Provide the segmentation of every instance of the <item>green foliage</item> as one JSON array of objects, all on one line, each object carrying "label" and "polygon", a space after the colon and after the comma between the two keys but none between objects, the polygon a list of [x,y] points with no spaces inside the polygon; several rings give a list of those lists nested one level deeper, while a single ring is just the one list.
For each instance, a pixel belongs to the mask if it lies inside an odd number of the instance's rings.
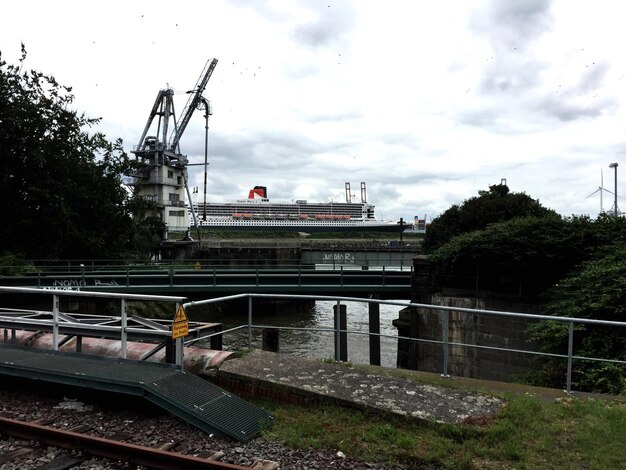
[{"label": "green foliage", "polygon": [[[447,287],[498,292],[543,302],[547,314],[619,321],[626,321],[626,217],[599,216],[595,221],[587,217],[573,217],[564,219],[548,210],[542,215],[518,216],[454,236],[431,252],[430,256],[436,287]],[[575,329],[574,355],[607,359],[626,360],[626,330],[590,325],[577,325]],[[572,381],[573,389],[613,393],[626,393],[626,367],[620,364],[575,360]],[[556,322],[543,322],[531,329],[531,337],[543,351],[558,354],[567,354],[568,324]],[[540,371],[528,378],[532,383],[561,388],[565,384],[566,360],[553,358],[538,360]],[[502,199],[509,194],[502,187],[496,195],[492,186],[490,193],[481,193],[481,198]],[[453,208],[451,213],[460,215],[460,208]]]},{"label": "green foliage", "polygon": [[530,288],[535,293],[542,288],[552,284],[562,277],[571,265],[570,259],[580,259],[585,248],[578,240],[579,236],[568,222],[553,214],[548,214],[542,217],[530,216],[492,224],[483,229],[457,236],[431,254],[433,270],[438,284],[453,287],[475,287],[478,277],[481,289],[518,294],[521,285],[527,294]]},{"label": "green foliage", "polygon": [[480,289],[511,293],[538,295],[558,282],[572,269],[606,249],[606,245],[617,240],[626,240],[626,218],[602,217],[594,221],[587,217],[575,217],[564,219],[555,214],[547,214],[541,217],[529,216],[492,224],[483,229],[459,235],[430,254],[437,284],[452,287],[475,287],[478,278]]},{"label": "green foliage", "polygon": [[362,458],[367,461],[406,464],[411,468],[564,468],[625,468],[626,456],[622,451],[624,434],[626,430],[626,405],[622,402],[608,402],[597,400],[582,400],[566,397],[547,403],[532,395],[527,395],[511,396],[495,418],[482,417],[473,424],[446,424],[430,423],[336,407],[315,405],[311,407],[265,402],[259,403],[276,417],[273,427],[264,432],[265,438],[280,441],[292,447],[321,449],[332,452],[340,450],[350,457]]},{"label": "green foliage", "polygon": [[488,191],[479,191],[479,196],[468,199],[460,205],[454,205],[430,223],[424,239],[423,246],[426,252],[432,252],[445,244],[455,236],[481,229],[492,223],[504,221],[519,217],[532,216],[541,216],[555,213],[551,210],[544,208],[541,204],[524,193],[510,193],[507,185],[491,185]]},{"label": "green foliage", "polygon": [[22,260],[12,253],[4,252],[0,252],[0,275],[5,276],[9,276],[22,275],[29,272],[33,272],[34,270],[32,265]]},{"label": "green foliage", "polygon": [[23,71],[27,53],[22,45],[22,55],[18,66],[8,64],[0,58],[0,198],[3,203],[3,224],[0,228],[0,235],[4,248],[28,258],[112,258],[129,249],[135,249],[132,238],[136,227],[131,215],[131,196],[122,184],[122,174],[130,174],[134,164],[124,151],[120,140],[110,143],[102,133],[89,131],[99,120],[86,117],[71,108],[73,97],[71,88],[58,84],[53,76],[34,71]]},{"label": "green foliage", "polygon": [[[545,308],[547,314],[625,322],[626,318],[626,243],[623,232],[620,238],[610,245],[597,248],[595,257],[582,263],[580,267],[569,274],[548,292]],[[626,329],[594,325],[576,325],[574,335],[574,355],[609,359],[626,360]],[[575,360],[574,364],[572,382],[575,389],[614,394],[621,393],[626,395],[626,366],[619,364],[580,360]],[[530,330],[532,340],[536,341],[542,351],[563,354],[567,352],[568,332],[568,323],[549,322],[533,326]],[[540,360],[543,367],[542,372],[533,376],[536,383],[554,386],[565,377],[566,365],[563,360],[551,359]],[[610,224],[600,220],[600,224],[607,230],[620,225],[620,221]],[[604,232],[602,239],[607,239]]]}]

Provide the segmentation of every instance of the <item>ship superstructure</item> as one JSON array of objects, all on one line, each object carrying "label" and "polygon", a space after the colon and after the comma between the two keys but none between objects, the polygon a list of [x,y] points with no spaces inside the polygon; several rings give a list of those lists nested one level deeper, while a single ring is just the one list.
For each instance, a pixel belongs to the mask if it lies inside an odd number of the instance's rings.
[{"label": "ship superstructure", "polygon": [[297,200],[293,202],[271,202],[267,195],[267,187],[257,186],[250,190],[248,199],[227,203],[194,203],[194,210],[198,217],[198,225],[208,227],[253,230],[300,231],[304,232],[321,231],[396,231],[400,229],[396,223],[377,220],[374,214],[375,206],[366,202],[365,183],[361,182],[361,202],[351,202],[350,185],[346,182],[346,202],[311,203],[305,200]]}]

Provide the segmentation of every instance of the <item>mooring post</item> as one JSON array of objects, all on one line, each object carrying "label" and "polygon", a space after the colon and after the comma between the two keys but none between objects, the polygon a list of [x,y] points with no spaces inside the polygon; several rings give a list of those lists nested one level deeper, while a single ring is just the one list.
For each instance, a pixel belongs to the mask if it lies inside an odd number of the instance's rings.
[{"label": "mooring post", "polygon": [[371,302],[369,304],[369,343],[370,365],[374,365],[381,366],[380,336],[378,336],[380,333],[380,304]]},{"label": "mooring post", "polygon": [[280,349],[279,347],[280,343],[280,330],[277,328],[264,328],[262,331],[262,351],[268,351],[278,353]]},{"label": "mooring post", "polygon": [[167,337],[165,340],[165,362],[169,364],[175,364],[176,362],[175,339],[174,341],[171,337]]},{"label": "mooring post", "polygon": [[348,354],[347,353],[347,309],[346,305],[342,305],[340,301],[337,301],[337,305],[333,306],[333,311],[335,327],[335,361],[347,361]]},{"label": "mooring post", "polygon": [[[213,336],[210,337],[210,346],[212,350],[216,350],[219,351],[223,350],[223,337],[222,333],[217,335]],[[222,331],[222,327],[220,324],[216,329],[218,330],[216,331]]]}]

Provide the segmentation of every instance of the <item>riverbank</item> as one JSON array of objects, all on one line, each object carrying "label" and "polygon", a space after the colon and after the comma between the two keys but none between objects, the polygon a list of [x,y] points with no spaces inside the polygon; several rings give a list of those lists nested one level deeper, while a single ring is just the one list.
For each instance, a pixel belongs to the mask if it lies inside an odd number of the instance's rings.
[{"label": "riverbank", "polygon": [[[356,366],[255,351],[223,363],[217,375],[236,380],[239,393],[247,394],[275,416],[273,427],[264,433],[264,438],[282,442],[290,447],[325,452],[332,451],[337,456],[357,457],[369,462],[386,462],[393,468],[473,468],[477,469],[546,468],[560,469],[581,468],[626,468],[626,455],[622,452],[623,436],[626,431],[626,400],[622,397],[578,393],[566,394],[561,390],[456,377],[444,378],[434,374],[369,366]],[[329,468],[305,465],[292,468]]]}]

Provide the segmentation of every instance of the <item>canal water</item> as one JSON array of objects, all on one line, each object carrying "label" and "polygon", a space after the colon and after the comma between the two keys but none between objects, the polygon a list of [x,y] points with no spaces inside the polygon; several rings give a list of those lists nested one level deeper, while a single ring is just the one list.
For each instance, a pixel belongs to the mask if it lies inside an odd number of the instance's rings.
[{"label": "canal water", "polygon": [[[337,301],[316,301],[303,304],[287,303],[270,306],[253,304],[252,325],[283,328],[288,327],[306,328],[308,330],[298,330],[282,329],[280,333],[279,348],[281,353],[293,354],[297,356],[330,359],[334,358],[334,332],[318,331],[314,329],[334,328],[333,309]],[[191,320],[217,322],[222,323],[225,330],[238,326],[247,325],[240,330],[223,335],[223,348],[227,350],[245,350],[248,344],[248,308],[246,302],[223,309],[212,309],[199,314],[192,313]],[[368,333],[369,309],[367,302],[341,302],[347,308],[347,330],[362,333]],[[348,361],[357,364],[369,364],[369,350],[368,335],[348,333]],[[380,333],[388,335],[397,335],[397,330],[392,324],[402,307],[394,305],[380,305]],[[387,367],[396,367],[397,339],[381,337],[380,343],[381,353],[381,365]],[[253,348],[261,348],[262,338],[262,329],[253,328]]]}]

